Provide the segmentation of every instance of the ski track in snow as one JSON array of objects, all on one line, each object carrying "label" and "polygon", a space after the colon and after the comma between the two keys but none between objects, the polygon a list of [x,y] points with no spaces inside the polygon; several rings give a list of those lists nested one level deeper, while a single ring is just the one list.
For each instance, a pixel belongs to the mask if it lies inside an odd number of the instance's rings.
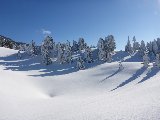
[{"label": "ski track in snow", "polygon": [[[160,83],[159,76],[160,78],[159,70],[155,69],[151,66],[150,67],[151,72],[147,69],[143,69],[141,62],[127,62],[135,56],[124,56],[124,59],[126,62],[123,62],[124,69],[120,71],[118,69],[118,62],[106,63],[98,64],[93,67],[78,71],[74,71],[75,68],[72,66],[69,68],[66,64],[64,69],[62,66],[55,65],[57,72],[53,70],[54,68],[47,66],[47,67],[42,65],[34,58],[30,59],[26,58],[19,60],[15,57],[17,52],[17,51],[4,48],[0,47],[0,116],[0,120],[156,120],[160,119]],[[32,61],[35,60],[35,63]]]}]

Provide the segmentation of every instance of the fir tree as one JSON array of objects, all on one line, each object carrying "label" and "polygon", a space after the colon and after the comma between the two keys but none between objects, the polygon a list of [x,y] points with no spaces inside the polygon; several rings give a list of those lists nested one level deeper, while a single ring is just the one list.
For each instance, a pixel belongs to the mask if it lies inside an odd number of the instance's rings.
[{"label": "fir tree", "polygon": [[143,56],[144,56],[145,51],[146,53],[146,48],[145,43],[142,39],[140,47],[140,55]]},{"label": "fir tree", "polygon": [[45,65],[48,65],[52,63],[50,52],[50,51],[52,48],[50,42],[51,44],[50,40],[51,42],[52,38],[48,36],[47,36],[43,42],[42,43],[41,49],[42,61]]},{"label": "fir tree", "polygon": [[78,44],[80,52],[82,49],[83,51],[85,47],[85,43],[84,38],[79,38]]},{"label": "fir tree", "polygon": [[72,59],[72,53],[70,43],[68,40],[65,46],[64,55],[64,61],[68,63],[71,63]]},{"label": "fir tree", "polygon": [[98,46],[97,44],[98,48],[98,56],[99,60],[105,60],[106,53],[105,52],[104,45],[104,41],[101,37],[98,42]]},{"label": "fir tree", "polygon": [[78,49],[79,47],[77,42],[73,40],[72,52],[73,51],[74,52],[78,51]]},{"label": "fir tree", "polygon": [[133,51],[132,48],[129,38],[129,35],[128,37],[128,41],[126,46],[125,47],[125,51],[129,53],[130,54],[132,54]]},{"label": "fir tree", "polygon": [[147,42],[147,46],[146,45],[147,49],[147,50],[149,53],[150,54],[153,52],[152,47],[152,42],[148,42],[150,43]]},{"label": "fir tree", "polygon": [[64,51],[61,43],[58,43],[58,53],[57,60],[61,65],[64,61],[64,55],[63,57]]},{"label": "fir tree", "polygon": [[23,58],[22,57],[20,50],[18,50],[17,57],[19,59]]},{"label": "fir tree", "polygon": [[156,66],[159,68],[160,68],[160,58],[159,54],[156,54],[155,65]]},{"label": "fir tree", "polygon": [[93,62],[92,53],[92,51],[90,47],[88,46],[87,46],[84,53],[85,61],[89,63]]},{"label": "fir tree", "polygon": [[136,42],[136,39],[134,35],[133,40],[133,50],[135,53],[138,49],[139,51],[140,46],[138,42]]},{"label": "fir tree", "polygon": [[158,52],[158,48],[156,40],[155,39],[152,43],[153,54],[154,52],[155,56]]},{"label": "fir tree", "polygon": [[82,70],[80,69],[85,69],[84,62],[80,56],[77,60],[77,66],[76,64],[77,69]]},{"label": "fir tree", "polygon": [[144,67],[148,67],[149,61],[150,60],[146,52],[145,51],[143,58]]},{"label": "fir tree", "polygon": [[115,40],[113,35],[107,35],[109,36],[105,37],[105,46],[104,47],[106,52],[109,53],[107,52],[112,52],[116,49],[116,45]]}]

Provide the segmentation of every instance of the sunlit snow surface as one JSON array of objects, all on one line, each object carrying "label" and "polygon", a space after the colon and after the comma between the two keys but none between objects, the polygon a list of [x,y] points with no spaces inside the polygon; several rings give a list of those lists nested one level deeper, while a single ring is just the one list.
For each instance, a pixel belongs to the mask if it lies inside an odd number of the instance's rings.
[{"label": "sunlit snow surface", "polygon": [[[17,51],[0,47],[0,120],[160,120],[160,76],[159,69],[155,68],[151,64],[148,69],[145,69],[136,55],[132,56],[127,55],[126,53],[121,51],[116,53],[113,57],[113,63],[104,63],[96,61],[90,65],[86,64],[86,69],[78,71],[74,66],[74,63],[69,65],[65,64],[60,66],[58,63],[48,66],[42,65],[39,57],[30,58],[22,55],[22,60],[17,60],[16,55]],[[118,61],[120,58],[125,60],[123,61],[124,70],[118,70]]]}]

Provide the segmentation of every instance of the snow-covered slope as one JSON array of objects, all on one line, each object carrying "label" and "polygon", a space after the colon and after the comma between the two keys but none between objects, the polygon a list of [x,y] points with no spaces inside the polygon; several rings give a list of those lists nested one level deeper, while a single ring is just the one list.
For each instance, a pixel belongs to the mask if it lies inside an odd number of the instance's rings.
[{"label": "snow-covered slope", "polygon": [[[74,67],[74,65],[60,65],[56,64],[49,66],[41,65],[38,57],[34,58],[30,58],[23,56],[23,60],[17,60],[16,55],[17,51],[4,48],[0,48],[0,120],[124,120],[156,120],[160,119],[160,83],[159,76],[160,78],[159,70],[151,66],[147,69],[143,68],[141,62],[134,62],[133,55],[132,58],[122,51],[117,53],[114,57],[114,62],[110,63],[104,63],[96,62],[92,65],[88,65],[87,69],[78,71]],[[126,62],[123,63],[124,69],[120,71],[118,68],[117,56],[121,55]]]}]

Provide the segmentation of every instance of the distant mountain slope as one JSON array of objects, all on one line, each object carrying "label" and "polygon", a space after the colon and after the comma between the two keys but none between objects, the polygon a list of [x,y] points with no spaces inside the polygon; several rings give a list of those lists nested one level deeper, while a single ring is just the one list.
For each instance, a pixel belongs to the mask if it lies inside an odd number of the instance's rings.
[{"label": "distant mountain slope", "polygon": [[25,44],[25,43],[14,41],[16,40],[13,40],[10,38],[0,35],[0,46],[3,47],[3,46],[8,48],[12,48],[14,43],[15,46],[16,45]]}]

